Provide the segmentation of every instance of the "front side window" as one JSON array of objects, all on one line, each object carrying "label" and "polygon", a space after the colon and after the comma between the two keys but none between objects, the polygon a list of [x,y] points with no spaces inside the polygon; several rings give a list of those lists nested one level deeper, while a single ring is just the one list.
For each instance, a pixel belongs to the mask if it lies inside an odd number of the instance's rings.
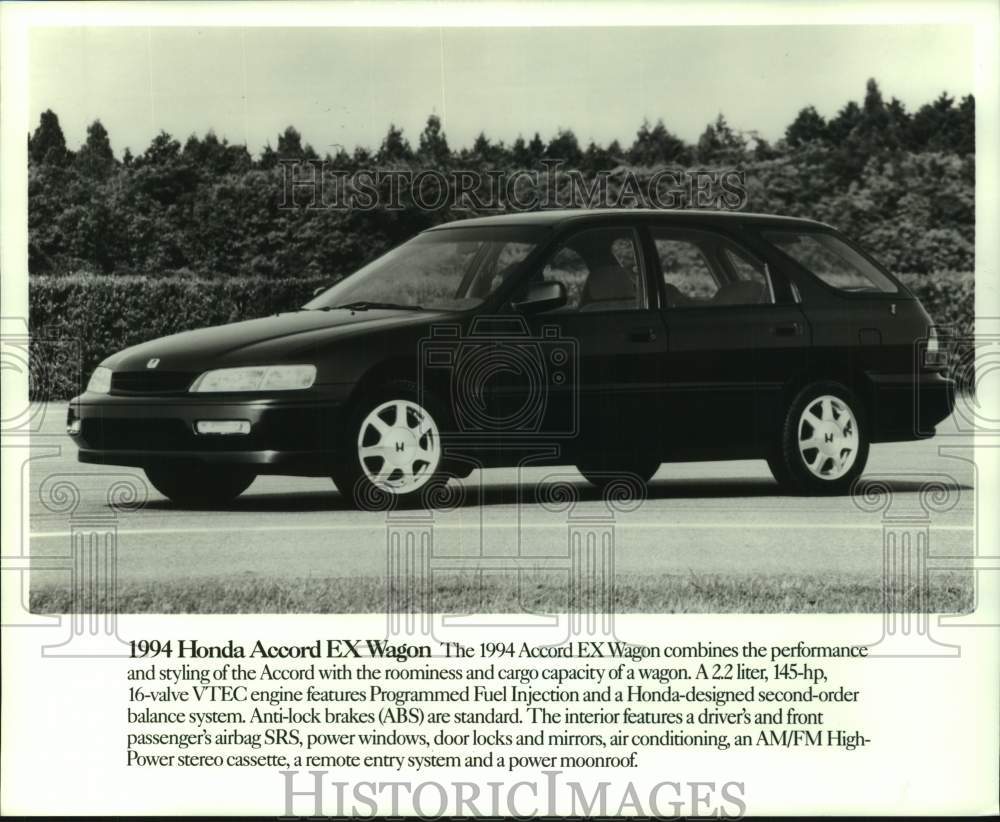
[{"label": "front side window", "polygon": [[663,278],[667,307],[677,308],[768,304],[774,301],[764,264],[728,239],[710,232],[696,230],[659,228],[652,231]]},{"label": "front side window", "polygon": [[583,230],[572,236],[551,254],[544,264],[536,280],[561,282],[567,290],[567,305],[561,310],[586,312],[637,309],[645,308],[647,304],[645,284],[641,264],[641,256],[636,235],[632,229],[615,227]]},{"label": "front side window", "polygon": [[306,309],[322,309],[368,302],[390,304],[408,308],[460,310],[476,307],[519,271],[522,262],[544,237],[545,230],[534,227],[495,227],[442,229],[424,233],[375,260],[321,294],[306,305]]},{"label": "front side window", "polygon": [[836,235],[827,232],[795,229],[797,230],[775,230],[762,232],[763,238],[789,256],[824,283],[844,291],[894,293],[898,291],[898,287],[872,263]]}]

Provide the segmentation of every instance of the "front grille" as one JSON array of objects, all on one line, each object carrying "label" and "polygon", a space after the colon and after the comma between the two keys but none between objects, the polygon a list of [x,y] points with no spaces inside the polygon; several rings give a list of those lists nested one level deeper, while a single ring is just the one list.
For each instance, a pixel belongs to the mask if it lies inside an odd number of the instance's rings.
[{"label": "front grille", "polygon": [[197,373],[170,371],[158,371],[150,369],[145,371],[117,372],[113,373],[111,383],[111,392],[118,394],[173,394],[186,392],[197,376]]}]

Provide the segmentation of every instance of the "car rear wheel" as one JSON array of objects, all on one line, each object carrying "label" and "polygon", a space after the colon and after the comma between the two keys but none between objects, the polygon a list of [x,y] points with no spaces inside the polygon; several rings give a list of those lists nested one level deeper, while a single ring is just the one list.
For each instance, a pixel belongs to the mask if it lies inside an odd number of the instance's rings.
[{"label": "car rear wheel", "polygon": [[251,485],[256,476],[253,472],[242,469],[218,468],[203,466],[152,466],[145,469],[147,477],[156,490],[176,504],[186,507],[209,508],[232,502]]},{"label": "car rear wheel", "polygon": [[333,479],[340,493],[361,507],[381,507],[393,498],[403,503],[425,499],[448,480],[442,471],[443,453],[440,423],[445,419],[443,411],[431,397],[419,395],[415,384],[408,381],[395,381],[384,386],[357,405],[346,426],[343,463],[334,471]]},{"label": "car rear wheel", "polygon": [[785,417],[778,445],[768,461],[774,477],[783,486],[796,492],[818,494],[841,494],[849,491],[853,482],[863,471],[868,458],[869,446],[862,406],[848,388],[836,382],[820,382],[808,386],[799,392],[789,407]]}]

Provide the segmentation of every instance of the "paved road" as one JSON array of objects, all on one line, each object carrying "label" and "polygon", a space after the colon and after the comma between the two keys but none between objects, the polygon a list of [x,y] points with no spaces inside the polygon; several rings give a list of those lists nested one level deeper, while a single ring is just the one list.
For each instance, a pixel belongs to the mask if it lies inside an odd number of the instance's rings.
[{"label": "paved road", "polygon": [[[706,573],[821,573],[827,571],[880,573],[883,514],[861,510],[851,498],[806,498],[781,495],[764,462],[665,464],[649,487],[649,498],[635,510],[613,513],[618,572]],[[386,569],[386,514],[350,510],[329,480],[263,476],[226,511],[180,511],[151,489],[144,509],[119,515],[119,575],[122,580],[241,574],[302,576],[379,575]],[[573,484],[579,498],[570,511],[558,511],[540,501],[545,492],[526,491],[527,501],[517,504],[515,471],[503,469],[476,472],[465,482],[466,504],[433,513],[435,555],[469,557],[520,554],[535,557],[564,553],[570,525],[602,524],[609,513],[605,502],[572,468],[526,470],[528,483],[538,483],[557,475]],[[31,553],[37,557],[67,554],[71,524],[89,516],[108,516],[107,491],[121,475],[143,477],[139,471],[77,464],[75,446],[63,433],[65,404],[47,406],[38,437],[32,439],[30,470]],[[939,447],[969,444],[958,432],[962,420],[951,419],[933,441],[874,446],[865,476],[884,476],[893,493],[892,514],[920,513],[920,489],[928,479],[942,479],[954,507],[932,517],[932,551],[950,554],[971,554],[974,498],[972,466],[964,460],[939,454]],[[51,511],[57,474],[73,481],[81,496],[74,510]]]}]

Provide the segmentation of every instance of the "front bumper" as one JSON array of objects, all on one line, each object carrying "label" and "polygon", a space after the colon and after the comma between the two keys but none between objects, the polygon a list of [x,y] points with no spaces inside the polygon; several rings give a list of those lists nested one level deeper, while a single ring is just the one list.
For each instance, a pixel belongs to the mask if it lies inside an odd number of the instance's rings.
[{"label": "front bumper", "polygon": [[[142,467],[167,464],[244,466],[261,473],[325,476],[341,457],[339,448],[343,399],[326,396],[269,397],[248,399],[228,396],[142,398],[86,393],[70,401],[66,426],[79,449],[79,462]],[[248,434],[198,434],[195,426],[199,421],[246,420],[251,424]]]}]

